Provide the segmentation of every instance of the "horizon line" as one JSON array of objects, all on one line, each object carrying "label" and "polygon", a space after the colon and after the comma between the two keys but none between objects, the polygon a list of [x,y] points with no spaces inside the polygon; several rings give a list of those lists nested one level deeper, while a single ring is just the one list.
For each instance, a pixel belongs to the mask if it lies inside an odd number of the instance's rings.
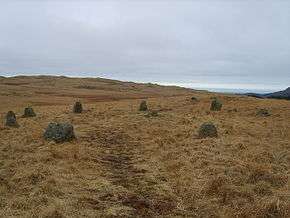
[{"label": "horizon line", "polygon": [[129,82],[140,83],[144,84],[149,83],[161,85],[166,86],[175,86],[192,89],[201,90],[214,91],[212,92],[221,91],[231,91],[229,92],[236,91],[260,91],[264,93],[267,92],[272,92],[284,90],[290,86],[290,85],[286,85],[262,84],[238,83],[219,83],[197,82],[173,82],[157,81],[133,80],[135,79],[130,80],[114,77],[107,77],[104,75],[89,76],[79,75],[65,75],[61,73],[57,74],[57,73],[50,74],[52,73],[43,74],[35,73],[28,74],[17,74],[6,76],[0,75],[0,77],[8,78],[19,77],[30,77],[34,76],[39,77],[43,76],[60,77],[87,79],[92,78],[92,79],[97,78],[112,80],[117,80],[123,82]]}]

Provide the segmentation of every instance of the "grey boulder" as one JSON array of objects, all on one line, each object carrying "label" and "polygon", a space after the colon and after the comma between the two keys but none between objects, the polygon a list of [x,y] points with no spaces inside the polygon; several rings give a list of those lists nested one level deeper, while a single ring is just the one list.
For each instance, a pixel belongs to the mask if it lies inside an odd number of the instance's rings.
[{"label": "grey boulder", "polygon": [[47,140],[52,140],[58,143],[69,141],[70,141],[75,138],[74,129],[72,125],[68,123],[50,123],[46,129],[44,133],[44,138]]}]

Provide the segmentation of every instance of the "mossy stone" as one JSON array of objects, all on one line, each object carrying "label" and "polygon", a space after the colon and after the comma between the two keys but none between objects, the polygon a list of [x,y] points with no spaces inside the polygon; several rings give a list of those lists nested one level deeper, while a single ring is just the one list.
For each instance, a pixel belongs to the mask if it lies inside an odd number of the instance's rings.
[{"label": "mossy stone", "polygon": [[210,138],[216,137],[218,136],[217,129],[213,123],[203,123],[200,128],[199,131],[199,138],[203,138],[212,137]]},{"label": "mossy stone", "polygon": [[24,115],[21,117],[35,117],[36,115],[32,107],[26,107],[24,110]]},{"label": "mossy stone", "polygon": [[83,109],[81,102],[77,101],[77,103],[76,101],[73,108],[73,112],[76,113],[82,113]]},{"label": "mossy stone", "polygon": [[74,129],[72,125],[68,123],[50,123],[46,129],[43,136],[47,140],[52,140],[58,143],[69,141],[70,141],[75,138]]},{"label": "mossy stone", "polygon": [[148,109],[147,102],[146,101],[142,101],[140,104],[139,109],[139,111],[147,111]]},{"label": "mossy stone", "polygon": [[6,115],[6,120],[5,125],[11,127],[19,127],[19,124],[17,122],[15,113],[12,111],[8,111],[8,113]]},{"label": "mossy stone", "polygon": [[220,111],[222,108],[222,104],[220,100],[216,99],[214,99],[211,104],[210,110],[213,111]]}]

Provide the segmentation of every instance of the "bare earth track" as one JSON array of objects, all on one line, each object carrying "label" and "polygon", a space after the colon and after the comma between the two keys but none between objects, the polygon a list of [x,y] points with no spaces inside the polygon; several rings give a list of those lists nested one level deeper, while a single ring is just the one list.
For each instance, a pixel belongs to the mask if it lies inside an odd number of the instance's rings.
[{"label": "bare earth track", "polygon": [[[59,77],[18,77],[14,78],[0,78],[0,117],[3,122],[7,110],[15,111],[20,128],[10,128],[0,125],[0,217],[270,217],[290,217],[290,130],[290,102],[283,100],[257,99],[243,96],[225,95],[194,91],[176,87],[164,87],[152,84],[139,84],[100,79],[79,79]],[[60,122],[69,122],[74,125],[77,139],[61,144],[45,141],[42,136],[44,130],[51,121]],[[213,122],[218,128],[218,138],[198,139],[198,127],[205,122]],[[223,102],[223,111],[215,112],[209,110],[211,99],[214,95]],[[143,99],[147,100],[149,108],[158,111],[157,117],[137,110]],[[38,116],[31,118],[20,118],[26,105],[32,105]],[[72,104],[79,99],[83,104],[85,111],[80,114],[72,114]],[[255,114],[261,107],[270,110],[271,116],[261,117]],[[198,98],[198,102],[191,101],[192,96]]]}]

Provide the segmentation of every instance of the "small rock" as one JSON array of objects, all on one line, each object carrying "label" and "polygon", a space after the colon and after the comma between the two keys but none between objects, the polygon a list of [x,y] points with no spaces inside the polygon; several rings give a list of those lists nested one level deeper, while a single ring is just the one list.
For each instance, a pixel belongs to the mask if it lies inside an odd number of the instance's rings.
[{"label": "small rock", "polygon": [[199,100],[197,98],[193,96],[192,98],[191,96],[191,101],[196,102]]},{"label": "small rock", "polygon": [[18,123],[17,122],[15,113],[13,111],[9,111],[6,116],[6,121],[5,125],[11,127],[19,127]]},{"label": "small rock", "polygon": [[271,115],[269,111],[266,109],[261,109],[259,110],[258,111],[256,115],[258,116],[265,117],[266,117]]},{"label": "small rock", "polygon": [[66,141],[70,141],[75,138],[74,129],[72,125],[68,123],[50,123],[44,133],[44,138],[47,140],[52,140],[58,143],[64,142]]},{"label": "small rock", "polygon": [[237,112],[239,111],[235,108],[233,109],[229,109],[228,112]]},{"label": "small rock", "polygon": [[147,111],[148,110],[147,103],[146,101],[142,101],[140,104],[139,111]]},{"label": "small rock", "polygon": [[199,130],[199,138],[213,137],[217,137],[218,135],[217,130],[214,124],[210,123],[206,123],[202,124]]},{"label": "small rock", "polygon": [[222,108],[222,104],[218,99],[214,99],[211,104],[211,106],[210,110],[215,111],[220,111]]},{"label": "small rock", "polygon": [[24,115],[21,117],[35,117],[36,115],[32,107],[28,107],[24,109]]},{"label": "small rock", "polygon": [[83,110],[81,102],[77,101],[79,102],[75,102],[73,109],[73,112],[76,113],[82,113]]}]

